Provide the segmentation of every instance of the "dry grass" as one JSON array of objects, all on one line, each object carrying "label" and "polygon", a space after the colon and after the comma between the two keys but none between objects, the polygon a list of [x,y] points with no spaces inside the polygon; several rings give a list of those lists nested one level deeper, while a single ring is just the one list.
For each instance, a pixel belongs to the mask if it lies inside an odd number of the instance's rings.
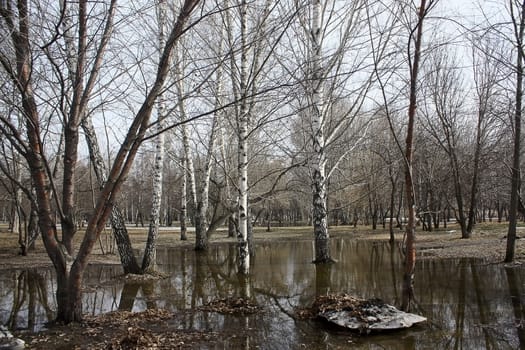
[{"label": "dry grass", "polygon": [[[471,239],[461,239],[459,227],[453,225],[430,232],[417,231],[417,244],[420,257],[427,258],[447,258],[476,257],[483,258],[493,261],[502,261],[505,254],[507,223],[483,223],[478,225]],[[29,266],[36,267],[44,267],[52,265],[44,249],[41,238],[37,240],[34,251],[30,251],[28,256],[19,255],[18,236],[8,232],[6,225],[0,225],[0,269],[21,268]],[[254,233],[255,242],[259,241],[312,239],[312,228],[300,227],[273,228],[271,232],[262,227],[255,228]],[[388,230],[379,229],[374,231],[370,227],[332,226],[329,231],[332,237],[350,236],[354,239],[361,240],[387,241],[389,237]],[[90,257],[90,264],[119,264],[119,259],[116,253],[116,247],[112,246],[111,230],[103,232]],[[188,240],[181,242],[178,228],[165,228],[159,233],[158,246],[171,247],[193,247],[195,237],[193,232],[188,232]],[[134,247],[138,249],[143,249],[147,238],[147,228],[129,227],[129,234]],[[225,231],[219,231],[211,237],[210,244],[218,244],[235,241],[235,237],[230,239]],[[525,261],[525,244],[523,239],[518,239],[516,245],[516,261]],[[399,245],[403,238],[403,231],[396,230],[395,235]],[[84,232],[80,230],[76,236],[75,245],[79,245]],[[518,227],[518,237],[525,236],[525,227]]]}]

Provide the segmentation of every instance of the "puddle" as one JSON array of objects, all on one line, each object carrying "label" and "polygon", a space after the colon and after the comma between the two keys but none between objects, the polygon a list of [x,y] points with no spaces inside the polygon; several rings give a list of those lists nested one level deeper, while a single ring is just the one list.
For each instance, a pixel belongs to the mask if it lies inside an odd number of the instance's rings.
[{"label": "puddle", "polygon": [[[378,297],[394,305],[400,305],[402,268],[397,247],[392,249],[388,243],[355,242],[344,238],[337,238],[332,241],[332,251],[337,264],[318,266],[311,263],[313,255],[313,243],[309,241],[262,242],[258,244],[250,278],[242,280],[236,273],[235,244],[212,245],[208,253],[204,254],[181,248],[161,249],[157,252],[158,269],[170,277],[157,281],[124,283],[120,278],[121,268],[117,266],[90,266],[85,275],[84,312],[91,315],[117,310],[140,311],[149,308],[164,308],[174,312],[197,308],[216,299],[241,296],[252,300],[264,308],[264,312],[246,316],[228,315],[202,311],[180,312],[170,325],[177,329],[213,331],[222,334],[213,348],[302,349],[333,349],[344,348],[367,349],[416,349],[428,348],[515,349],[525,345],[525,333],[521,325],[524,319],[525,268],[506,268],[500,264],[486,264],[479,260],[465,259],[435,260],[420,260],[417,265],[415,287],[416,303],[413,312],[422,314],[429,319],[428,324],[397,333],[387,333],[361,338],[319,322],[298,320],[292,317],[296,308],[309,307],[316,295],[343,292],[365,298]],[[0,271],[0,322],[12,329],[40,330],[48,320],[52,319],[55,306],[55,287],[52,269]]]}]

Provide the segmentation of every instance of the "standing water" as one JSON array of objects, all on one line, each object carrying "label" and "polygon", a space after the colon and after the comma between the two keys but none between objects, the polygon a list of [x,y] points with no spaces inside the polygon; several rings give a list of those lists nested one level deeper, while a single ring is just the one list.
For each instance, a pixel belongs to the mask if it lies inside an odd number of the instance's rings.
[{"label": "standing water", "polygon": [[[205,254],[182,248],[160,249],[157,254],[158,268],[167,278],[155,281],[126,283],[119,277],[122,269],[118,266],[91,266],[85,275],[84,312],[92,315],[116,310],[139,311],[150,308],[163,308],[177,313],[171,325],[177,329],[218,332],[219,336],[210,348],[307,349],[334,349],[341,348],[364,349],[450,349],[454,348],[483,349],[517,349],[525,346],[524,317],[525,270],[521,268],[506,268],[500,264],[489,264],[474,259],[418,260],[415,287],[416,301],[412,312],[428,317],[428,322],[407,330],[360,337],[317,321],[296,319],[295,314],[298,309],[310,306],[316,296],[331,293],[345,293],[364,298],[380,298],[393,305],[399,305],[401,300],[402,264],[397,246],[392,247],[388,244],[351,240],[347,238],[333,238],[331,248],[337,263],[330,265],[315,265],[311,263],[313,255],[313,242],[304,240],[258,243],[250,278],[242,279],[236,273],[236,244],[213,245]],[[54,317],[56,288],[52,271],[48,269],[0,271],[0,323],[12,329],[38,330]],[[263,308],[262,312],[247,316],[229,315],[203,311],[183,312],[189,309],[195,309],[214,300],[228,297],[242,297],[251,299]]]}]

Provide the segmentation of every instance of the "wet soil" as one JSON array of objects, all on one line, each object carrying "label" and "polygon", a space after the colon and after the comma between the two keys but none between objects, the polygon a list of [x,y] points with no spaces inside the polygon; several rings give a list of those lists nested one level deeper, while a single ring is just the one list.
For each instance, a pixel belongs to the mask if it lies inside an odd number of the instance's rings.
[{"label": "wet soil", "polygon": [[76,349],[105,349],[112,350],[143,349],[191,349],[197,347],[202,343],[212,344],[217,335],[213,332],[204,332],[180,330],[173,326],[176,321],[177,316],[165,310],[148,310],[137,313],[121,311],[113,312],[94,317],[86,317],[82,324],[75,323],[68,325],[55,325],[44,331],[37,333],[13,333],[24,340],[28,349],[61,349],[65,350]]},{"label": "wet soil", "polygon": [[[164,310],[147,310],[140,313],[118,312],[107,313],[96,317],[87,317],[83,324],[55,325],[47,330],[37,333],[13,333],[25,341],[30,349],[164,349],[199,348],[201,343],[207,348],[212,347],[218,336],[212,332],[202,332],[179,330],[175,326],[178,316]],[[503,224],[480,224],[470,239],[461,239],[459,229],[455,226],[432,232],[417,232],[418,259],[481,258],[492,263],[501,263],[505,254],[507,225]],[[42,242],[38,241],[34,251],[30,251],[28,256],[19,256],[18,251],[17,237],[0,226],[0,269],[11,269],[31,267],[51,267],[49,259],[43,248]],[[311,240],[311,229],[306,227],[299,228],[276,228],[270,233],[262,229],[255,230],[254,241],[291,240]],[[218,312],[231,314],[261,312],[258,306],[237,299],[213,301],[197,311]],[[389,235],[386,230],[373,231],[368,228],[358,227],[331,227],[331,237],[350,236],[357,240],[388,241]],[[109,240],[103,237],[91,256],[90,264],[120,264],[117,254],[107,254],[111,247],[103,244]],[[190,233],[187,241],[180,241],[178,230],[162,230],[157,246],[172,247],[178,246],[193,247],[194,235]],[[146,240],[146,230],[131,229],[130,234],[134,247],[143,247]],[[525,240],[518,239],[516,245],[516,264],[521,264],[525,259]],[[221,244],[235,239],[226,237],[226,232],[219,232],[211,240],[210,244]],[[402,249],[403,231],[396,231],[396,244]],[[525,235],[525,230],[519,228],[518,236]],[[130,276],[129,278],[145,278],[138,276]],[[312,316],[308,312],[303,317]],[[191,313],[196,311],[186,310]]]}]

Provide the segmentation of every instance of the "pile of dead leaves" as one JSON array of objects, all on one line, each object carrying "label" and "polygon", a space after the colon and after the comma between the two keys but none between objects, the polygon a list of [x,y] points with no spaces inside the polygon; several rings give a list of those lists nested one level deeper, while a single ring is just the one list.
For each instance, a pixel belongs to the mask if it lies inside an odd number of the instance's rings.
[{"label": "pile of dead leaves", "polygon": [[167,278],[168,276],[167,274],[157,271],[153,271],[153,272],[145,274],[126,274],[122,276],[122,280],[123,280],[127,283],[138,283],[154,281]]},{"label": "pile of dead leaves", "polygon": [[95,316],[86,316],[85,321],[88,326],[93,327],[122,326],[125,325],[134,325],[140,322],[156,322],[169,319],[173,317],[173,313],[164,309],[147,309],[147,310],[140,312],[119,311],[111,312]]},{"label": "pile of dead leaves", "polygon": [[176,315],[166,310],[160,309],[152,309],[136,313],[121,311],[112,312],[93,317],[85,317],[85,322],[81,324],[75,323],[68,325],[56,326],[35,334],[21,334],[22,339],[26,340],[30,349],[90,349],[94,350],[103,349],[119,350],[166,349],[190,349],[201,343],[213,343],[217,336],[216,332],[204,331],[184,330],[176,329],[172,321]]},{"label": "pile of dead leaves", "polygon": [[209,332],[207,333],[192,331],[170,331],[156,332],[139,327],[129,327],[126,334],[103,344],[102,348],[110,350],[123,350],[164,349],[185,349],[194,348],[196,342],[211,341],[217,334]]},{"label": "pile of dead leaves", "polygon": [[240,315],[253,314],[258,312],[262,310],[262,308],[252,301],[241,297],[237,298],[229,297],[231,298],[218,299],[210,302],[198,308],[203,311],[217,312],[223,314],[233,314]]},{"label": "pile of dead leaves", "polygon": [[310,308],[297,310],[296,313],[297,317],[302,319],[311,318],[315,318],[321,314],[332,311],[345,311],[349,312],[349,316],[354,317],[359,320],[368,321],[370,316],[377,316],[373,313],[385,304],[381,299],[369,299],[367,300],[354,297],[344,293],[341,294],[332,294],[320,296],[317,297]]},{"label": "pile of dead leaves", "polygon": [[145,329],[138,327],[129,327],[126,334],[118,338],[113,340],[108,346],[108,350],[112,350],[145,349],[158,349],[161,342],[158,335],[155,335],[151,332]]}]

